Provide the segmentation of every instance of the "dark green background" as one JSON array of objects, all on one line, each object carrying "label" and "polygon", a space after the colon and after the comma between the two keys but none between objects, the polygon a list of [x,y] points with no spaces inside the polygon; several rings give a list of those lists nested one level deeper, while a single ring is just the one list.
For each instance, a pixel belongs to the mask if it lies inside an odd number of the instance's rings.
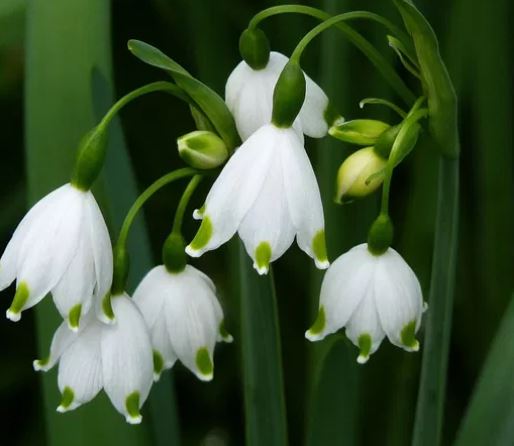
[{"label": "dark green background", "polygon": [[[426,1],[416,2],[432,24],[440,38],[441,50],[459,94],[462,158],[459,260],[446,407],[445,444],[453,439],[486,354],[511,293],[513,283],[512,64],[513,37],[510,25],[513,18],[512,3],[506,0],[480,0]],[[237,38],[255,12],[276,2],[176,0],[121,0],[112,2],[112,47],[117,96],[150,81],[164,79],[163,74],[142,64],[128,53],[125,41],[135,37],[156,45],[221,94],[227,76],[239,60]],[[24,30],[24,1],[8,0],[0,8],[0,142],[1,146],[0,203],[0,244],[3,249],[26,207],[23,134]],[[318,279],[308,258],[295,246],[278,262],[275,270],[283,344],[283,359],[291,445],[300,444],[305,430],[309,372],[313,366],[303,334],[312,319],[312,307],[317,303]],[[407,354],[385,342],[366,366],[359,368],[360,405],[356,431],[361,444],[401,445],[409,443],[421,355]],[[222,444],[243,445],[243,409],[238,345],[218,346],[215,357],[216,377],[211,384],[200,383],[180,365],[176,367],[175,379],[182,436],[184,445],[208,444],[206,438],[221,438]],[[43,409],[39,377],[32,371],[31,360],[37,356],[33,311],[27,311],[19,324],[0,319],[2,350],[0,365],[0,410],[1,444],[45,444]],[[436,185],[436,156],[422,139],[415,153],[397,170],[393,182],[392,208],[396,229],[396,246],[418,274],[426,296],[430,272]],[[167,95],[153,95],[136,102],[121,113],[122,123],[140,188],[180,164],[174,139],[192,129],[193,124],[182,104]],[[340,112],[348,119],[360,117],[394,118],[379,108],[358,109],[358,100],[371,95],[397,99],[367,61],[336,32],[331,32],[307,49],[304,69],[327,90]],[[327,229],[330,259],[363,240],[377,205],[375,196],[341,209],[331,202],[332,186],[338,165],[352,148],[341,143],[308,141],[308,151],[315,165],[321,150],[331,151],[330,162],[324,161],[317,172],[324,195],[326,215],[331,215]],[[224,247],[193,262],[211,275],[219,287],[230,330],[238,337],[238,298],[231,291],[231,278],[226,272],[228,248]],[[162,241],[170,229],[174,206],[181,189],[177,187],[157,195],[144,211],[157,262]],[[289,54],[298,40],[316,22],[305,18],[284,16],[269,20],[264,26],[274,48]],[[329,1],[324,2],[335,12],[345,12],[338,4],[354,9],[371,9],[401,23],[390,1]],[[394,60],[382,30],[369,24],[357,25],[382,51]],[[2,312],[9,306],[13,288],[0,293]],[[186,219],[186,236],[193,236],[196,224]],[[200,204],[208,186],[206,182],[192,203]],[[330,55],[319,49],[333,47]],[[342,376],[341,386],[349,385]],[[311,286],[304,278],[312,276]]]}]

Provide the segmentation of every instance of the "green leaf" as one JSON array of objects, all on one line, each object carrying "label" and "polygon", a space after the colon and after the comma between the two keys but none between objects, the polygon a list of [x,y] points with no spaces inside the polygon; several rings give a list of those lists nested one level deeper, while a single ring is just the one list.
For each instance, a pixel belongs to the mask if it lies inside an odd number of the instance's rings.
[{"label": "green leaf", "polygon": [[144,62],[150,65],[164,70],[170,74],[178,85],[193,99],[209,119],[214,127],[230,149],[232,150],[240,144],[240,140],[236,129],[234,120],[223,99],[211,89],[200,81],[191,76],[185,69],[158,49],[144,42],[136,40],[129,40],[128,45],[129,50],[138,58]]},{"label": "green leaf", "polygon": [[457,99],[452,83],[445,65],[440,55],[437,38],[431,26],[422,14],[407,0],[395,0],[395,4],[400,12],[407,28],[414,41],[417,58],[421,72],[423,89],[428,100],[429,118],[429,129],[439,151],[447,157],[454,158],[458,156]]},{"label": "green leaf", "polygon": [[511,343],[514,338],[514,296],[512,296],[510,304],[505,313],[490,350],[459,431],[455,446],[483,445],[508,446],[513,445],[514,433],[514,350]]},{"label": "green leaf", "polygon": [[413,439],[413,446],[436,446],[440,444],[441,438],[446,387],[446,379],[454,293],[455,272],[457,257],[459,182],[459,161],[441,158],[439,162],[439,173],[438,198],[431,281],[423,349],[422,369],[419,388]]},{"label": "green leaf", "polygon": [[335,335],[324,341],[319,352],[312,395],[309,407],[307,442],[307,446],[329,446],[337,444],[351,444],[351,439],[355,437],[356,426],[358,425],[357,412],[349,402],[356,400],[358,395],[358,382],[357,375],[359,366],[355,360],[355,351],[343,335]]},{"label": "green leaf", "polygon": [[241,316],[241,336],[245,408],[246,444],[250,446],[287,446],[287,429],[283,383],[280,338],[276,298],[271,268],[269,275],[259,276],[254,269],[242,243],[240,243],[240,258]]}]

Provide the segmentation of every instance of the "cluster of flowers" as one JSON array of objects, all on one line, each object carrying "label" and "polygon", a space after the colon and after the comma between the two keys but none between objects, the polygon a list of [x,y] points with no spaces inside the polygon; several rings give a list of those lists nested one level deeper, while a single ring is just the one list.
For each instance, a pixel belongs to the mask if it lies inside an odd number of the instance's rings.
[{"label": "cluster of flowers", "polygon": [[[233,340],[224,328],[222,311],[213,282],[204,274],[190,265],[172,271],[162,264],[151,270],[136,289],[132,299],[124,292],[112,292],[113,260],[111,241],[102,215],[90,190],[72,181],[46,196],[31,209],[19,225],[0,260],[0,288],[5,290],[16,278],[17,290],[6,317],[19,321],[22,311],[35,305],[50,293],[64,321],[55,333],[48,358],[34,361],[34,369],[46,371],[59,362],[58,385],[63,397],[57,411],[68,411],[92,400],[103,387],[116,409],[131,423],[141,422],[140,409],[149,393],[153,380],[178,359],[201,380],[211,380],[213,375],[213,352],[216,342]],[[185,250],[193,258],[222,245],[238,232],[258,274],[267,274],[270,264],[285,252],[296,238],[299,247],[311,257],[319,269],[329,268],[325,245],[323,208],[315,175],[304,147],[304,135],[318,138],[326,135],[331,127],[343,120],[332,112],[327,96],[311,79],[300,71],[305,93],[300,95],[299,112],[290,118],[277,111],[277,87],[285,72],[291,68],[288,58],[272,51],[254,67],[243,60],[234,70],[226,83],[226,103],[234,118],[243,143],[228,161],[213,185],[202,208],[195,211],[193,217],[202,221],[198,233]],[[318,319],[305,336],[311,341],[319,340],[343,327],[351,341],[360,348],[359,363],[365,362],[387,335],[391,342],[409,351],[420,348],[414,336],[420,325],[423,303],[419,284],[414,273],[397,252],[390,247],[378,253],[363,243],[339,257],[327,271],[322,286]]]},{"label": "cluster of flowers", "polygon": [[20,319],[22,311],[36,305],[49,291],[64,321],[55,332],[48,357],[34,361],[34,370],[47,371],[59,361],[58,384],[62,397],[58,412],[69,411],[93,399],[103,387],[116,409],[125,416],[129,423],[141,422],[140,408],[148,396],[153,380],[158,380],[162,370],[171,368],[178,359],[201,380],[207,381],[213,378],[213,352],[216,341],[232,341],[231,336],[224,330],[222,309],[217,299],[214,283],[204,273],[189,265],[179,272],[170,272],[162,265],[155,267],[144,278],[135,291],[132,299],[125,293],[110,295],[113,272],[113,259],[111,243],[105,221],[91,192],[82,190],[73,184],[66,184],[40,200],[27,214],[17,228],[0,261],[0,285],[3,290],[17,278],[17,293],[6,315],[15,322]]}]

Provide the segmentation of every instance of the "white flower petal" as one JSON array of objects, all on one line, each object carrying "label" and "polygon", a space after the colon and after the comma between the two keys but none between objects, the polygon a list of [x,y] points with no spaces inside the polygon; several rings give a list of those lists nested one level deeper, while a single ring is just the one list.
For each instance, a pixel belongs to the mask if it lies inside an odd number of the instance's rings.
[{"label": "white flower petal", "polygon": [[307,331],[306,336],[310,341],[317,341],[345,326],[365,295],[365,290],[373,275],[375,259],[368,253],[367,244],[362,244],[353,248],[335,260],[328,269],[323,279],[320,296],[320,315],[312,328]]},{"label": "white flower petal", "polygon": [[328,98],[324,92],[309,76],[305,75],[306,81],[306,94],[304,102],[298,118],[301,123],[301,127],[304,133],[309,136],[315,138],[320,138],[326,136],[328,129],[328,125],[325,119],[325,115],[329,102]]},{"label": "white flower petal", "polygon": [[43,359],[38,359],[33,361],[33,366],[35,371],[49,371],[57,362],[63,353],[74,341],[77,338],[78,334],[70,330],[65,322],[60,324],[60,325],[55,332],[52,339],[49,355]]},{"label": "white flower petal", "polygon": [[96,281],[94,267],[94,259],[88,233],[81,233],[80,239],[77,249],[73,258],[62,278],[52,290],[52,295],[56,306],[62,317],[68,321],[69,327],[73,330],[78,329],[80,316],[86,314],[90,309],[94,287]]},{"label": "white flower petal", "polygon": [[369,358],[379,347],[385,335],[380,323],[375,303],[374,296],[375,290],[373,286],[373,281],[369,281],[365,290],[365,295],[359,304],[346,326],[346,336],[361,350],[357,360],[360,364],[366,363]]},{"label": "white flower petal", "polygon": [[[268,273],[269,263],[283,255],[293,242],[296,233],[289,214],[287,200],[285,196],[282,167],[280,162],[275,162],[271,164],[259,195],[241,223],[239,230],[239,235],[243,241],[248,254],[254,261],[254,268],[261,274]],[[281,150],[283,145],[278,138],[274,145],[274,150]],[[283,131],[279,131],[278,136],[283,137]]]},{"label": "white flower petal", "polygon": [[272,149],[269,142],[274,140],[275,132],[274,126],[269,125],[261,128],[250,137],[231,157],[216,180],[207,196],[204,215],[201,226],[194,240],[187,246],[186,251],[190,256],[197,257],[206,251],[217,248],[231,238],[236,231],[240,223],[255,200],[260,191],[272,158]]},{"label": "white flower petal", "polygon": [[[19,318],[20,312],[37,304],[59,281],[68,267],[78,247],[79,237],[82,228],[85,194],[69,184],[59,189],[60,193],[53,198],[51,204],[47,206],[45,212],[40,215],[37,221],[33,221],[31,227],[27,232],[19,248],[19,253],[17,261],[17,284],[18,290],[23,289],[23,293],[17,293],[8,314],[11,319]],[[23,298],[16,299],[23,294]]]},{"label": "white flower petal", "polygon": [[104,325],[101,342],[102,364],[104,383],[104,388],[112,403],[119,412],[125,415],[127,422],[132,423],[139,423],[142,418],[138,411],[148,396],[153,380],[153,369],[152,350],[150,338],[142,316],[136,306],[127,295],[112,297],[112,308],[117,322],[112,325]]},{"label": "white flower petal", "polygon": [[303,146],[294,131],[287,129],[288,142],[283,144],[280,151],[285,189],[290,215],[297,232],[297,241],[300,248],[314,259],[318,268],[328,268],[324,238],[324,219],[321,198],[316,178],[308,157]]},{"label": "white flower petal", "polygon": [[423,310],[422,294],[420,285],[415,274],[405,261],[394,249],[390,248],[379,258],[375,279],[375,301],[382,326],[391,343],[409,351],[418,350],[420,345],[413,337],[419,327]]},{"label": "white flower petal", "polygon": [[0,260],[0,290],[7,288],[16,278],[18,259],[20,248],[28,232],[36,230],[36,227],[41,217],[45,213],[47,208],[52,205],[55,200],[59,200],[59,198],[66,189],[62,186],[44,197],[35,204],[27,213],[17,227]]},{"label": "white flower petal", "polygon": [[102,333],[102,327],[99,322],[93,321],[79,333],[74,341],[64,352],[61,357],[59,362],[58,383],[59,388],[63,396],[61,404],[57,410],[60,412],[71,410],[93,399],[102,388],[102,365],[100,345],[100,341]]},{"label": "white flower petal", "polygon": [[100,209],[92,193],[89,192],[87,203],[87,218],[89,235],[93,253],[94,263],[94,267],[96,278],[96,285],[94,295],[96,312],[100,320],[107,323],[112,322],[109,314],[107,314],[103,307],[104,298],[109,292],[112,284],[113,262],[112,246],[108,230],[104,219]]},{"label": "white flower petal", "polygon": [[268,124],[271,120],[273,101],[273,90],[280,74],[289,59],[282,54],[275,52],[271,52],[267,66],[263,69],[259,70],[254,70],[243,61],[235,68],[227,81],[225,92],[227,106],[234,116],[238,131],[243,141],[248,138],[263,125]]},{"label": "white flower petal", "polygon": [[[152,345],[154,353],[154,379],[157,380],[163,370],[171,368],[177,359],[170,342],[170,337],[167,329],[166,320],[164,312],[164,302],[167,297],[167,294],[177,292],[175,281],[176,274],[170,274],[163,265],[159,265],[148,272],[136,289],[134,293],[133,300],[140,310],[150,333]],[[158,362],[162,360],[162,367]]]},{"label": "white flower petal", "polygon": [[188,264],[185,271],[177,275],[177,292],[167,296],[165,302],[165,310],[167,325],[173,349],[181,362],[202,380],[212,380],[213,370],[212,357],[215,344],[218,336],[219,324],[219,316],[214,309],[212,304],[213,290],[203,282],[198,280],[198,276]]}]

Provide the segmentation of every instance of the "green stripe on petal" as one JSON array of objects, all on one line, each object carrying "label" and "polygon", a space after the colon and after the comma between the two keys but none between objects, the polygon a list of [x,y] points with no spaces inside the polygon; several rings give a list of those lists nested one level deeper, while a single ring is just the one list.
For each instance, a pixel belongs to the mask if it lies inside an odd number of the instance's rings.
[{"label": "green stripe on petal", "polygon": [[402,343],[408,351],[419,351],[419,341],[415,338],[416,326],[416,321],[414,320],[409,323],[403,327],[400,337]]},{"label": "green stripe on petal", "polygon": [[82,309],[82,305],[80,304],[76,304],[78,305],[73,306],[69,312],[68,317],[68,322],[69,328],[73,331],[77,331],[79,327],[79,325]]},{"label": "green stripe on petal", "polygon": [[70,387],[66,386],[63,390],[60,404],[57,409],[58,412],[66,412],[66,411],[71,409],[74,399],[74,393],[72,389]]},{"label": "green stripe on petal", "polygon": [[21,317],[21,312],[29,297],[29,288],[26,282],[22,281],[18,286],[13,300],[10,307],[6,313],[7,318],[13,321],[18,321]]},{"label": "green stripe on petal", "polygon": [[201,379],[206,380],[211,380],[213,375],[213,364],[208,351],[206,347],[203,347],[199,349],[198,348],[196,356],[196,360],[195,360],[197,368],[201,375]]},{"label": "green stripe on petal", "polygon": [[211,221],[208,216],[204,216],[202,222],[198,231],[191,243],[190,242],[189,248],[194,251],[200,250],[206,246],[210,240],[212,236],[213,230],[213,226]]},{"label": "green stripe on petal", "polygon": [[127,412],[126,421],[131,424],[138,424],[142,421],[142,417],[139,410],[140,408],[140,394],[137,390],[126,397],[125,406]]},{"label": "green stripe on petal", "polygon": [[153,350],[153,361],[154,375],[154,379],[156,382],[159,378],[164,368],[164,360],[161,354],[157,350]]},{"label": "green stripe on petal", "polygon": [[318,268],[323,269],[327,268],[329,265],[326,247],[325,237],[325,233],[324,229],[320,229],[315,235],[312,240],[312,249],[316,265]]},{"label": "green stripe on petal", "polygon": [[326,318],[325,311],[323,305],[321,305],[316,319],[314,323],[305,334],[306,338],[311,341],[316,341],[321,339],[321,335],[326,325]]},{"label": "green stripe on petal", "polygon": [[260,275],[268,273],[269,269],[270,259],[271,261],[272,252],[271,245],[267,242],[261,242],[257,247],[255,251],[255,262],[254,266]]},{"label": "green stripe on petal", "polygon": [[102,310],[107,319],[111,321],[115,318],[111,303],[111,297],[110,293],[107,293],[102,300]]},{"label": "green stripe on petal", "polygon": [[361,334],[358,339],[358,344],[360,351],[357,361],[359,364],[363,364],[368,361],[372,346],[372,337],[368,334]]}]

